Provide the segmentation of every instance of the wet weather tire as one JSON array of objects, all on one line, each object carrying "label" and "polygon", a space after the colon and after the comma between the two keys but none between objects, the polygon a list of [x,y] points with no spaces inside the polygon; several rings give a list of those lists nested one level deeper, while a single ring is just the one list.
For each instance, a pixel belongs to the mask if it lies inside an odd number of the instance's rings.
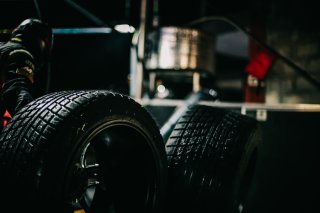
[{"label": "wet weather tire", "polygon": [[179,119],[166,144],[166,150],[168,157],[168,208],[167,212],[215,212],[219,213],[230,212],[237,212],[245,200],[254,170],[255,158],[260,132],[256,120],[227,109],[217,108],[197,105],[192,107]]},{"label": "wet weather tire", "polygon": [[167,169],[167,163],[164,144],[158,128],[148,112],[137,103],[129,97],[107,91],[63,91],[46,95],[37,99],[26,106],[15,115],[0,135],[0,162],[1,208],[7,207],[12,212],[17,212],[22,209],[29,212],[73,212],[77,210],[96,213],[103,212],[160,212],[166,187]]}]

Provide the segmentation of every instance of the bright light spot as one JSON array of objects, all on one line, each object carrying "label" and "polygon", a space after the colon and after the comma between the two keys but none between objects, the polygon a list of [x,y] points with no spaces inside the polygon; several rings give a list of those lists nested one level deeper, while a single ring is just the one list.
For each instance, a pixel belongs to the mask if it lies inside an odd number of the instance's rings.
[{"label": "bright light spot", "polygon": [[169,96],[170,95],[170,91],[163,85],[159,85],[157,88],[157,94],[156,92],[155,97],[160,98],[165,98]]},{"label": "bright light spot", "polygon": [[241,204],[239,204],[238,209],[240,213],[243,211],[243,205]]},{"label": "bright light spot", "polygon": [[117,25],[113,28],[116,30],[121,33],[132,33],[136,30],[135,29],[134,27],[127,24],[120,24],[122,25]]},{"label": "bright light spot", "polygon": [[166,90],[165,86],[164,85],[160,85],[157,87],[157,91],[160,93],[164,93]]},{"label": "bright light spot", "polygon": [[216,97],[217,96],[217,92],[215,90],[211,89],[210,88],[209,93],[210,95],[214,97]]}]

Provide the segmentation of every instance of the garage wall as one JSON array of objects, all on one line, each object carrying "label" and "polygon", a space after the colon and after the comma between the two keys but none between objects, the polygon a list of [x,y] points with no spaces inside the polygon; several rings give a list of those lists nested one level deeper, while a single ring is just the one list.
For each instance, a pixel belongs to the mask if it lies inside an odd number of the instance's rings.
[{"label": "garage wall", "polygon": [[[316,20],[320,18],[317,8],[313,3],[309,4],[303,4],[298,1],[293,1],[289,4],[286,2],[273,1],[272,6],[269,11],[267,19],[267,39],[268,43],[282,54],[287,57],[303,69],[317,78],[320,79],[320,28]],[[278,61],[270,72],[267,90],[267,103],[320,103],[320,95],[318,90],[311,84],[307,81],[292,68],[285,64]]]},{"label": "garage wall", "polygon": [[85,33],[83,29],[73,29],[62,31],[55,30],[56,32],[54,36],[54,46],[52,54],[51,71],[51,80],[50,91],[54,91],[76,89],[110,89],[128,94],[129,82],[128,83],[129,65],[129,59],[131,40],[132,34],[110,33]]}]

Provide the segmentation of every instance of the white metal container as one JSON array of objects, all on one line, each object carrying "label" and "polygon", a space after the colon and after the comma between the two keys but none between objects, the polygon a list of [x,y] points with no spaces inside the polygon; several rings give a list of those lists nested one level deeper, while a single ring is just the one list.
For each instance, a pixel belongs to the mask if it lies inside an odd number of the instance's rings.
[{"label": "white metal container", "polygon": [[154,32],[148,33],[146,41],[146,70],[181,71],[186,71],[207,72],[214,73],[214,54],[215,52],[214,47],[215,45],[213,36],[195,29],[176,27],[163,27]]}]

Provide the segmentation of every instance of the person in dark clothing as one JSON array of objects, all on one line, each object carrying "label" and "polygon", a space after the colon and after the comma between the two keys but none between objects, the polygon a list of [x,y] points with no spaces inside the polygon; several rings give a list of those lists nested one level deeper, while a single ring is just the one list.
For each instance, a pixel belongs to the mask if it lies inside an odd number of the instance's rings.
[{"label": "person in dark clothing", "polygon": [[6,115],[1,119],[5,119],[4,117],[12,116],[19,110],[34,99],[34,84],[40,72],[47,72],[44,69],[50,58],[50,54],[52,45],[53,37],[52,29],[45,23],[37,19],[30,18],[25,20],[18,25],[12,32],[10,40],[6,42],[0,42],[0,81],[1,85],[0,92],[1,96],[0,105],[1,115]]}]

